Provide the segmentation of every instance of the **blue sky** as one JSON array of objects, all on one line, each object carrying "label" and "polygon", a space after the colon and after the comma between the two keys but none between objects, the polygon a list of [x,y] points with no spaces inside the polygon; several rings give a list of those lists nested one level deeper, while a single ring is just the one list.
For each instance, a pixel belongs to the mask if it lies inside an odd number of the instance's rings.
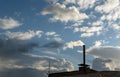
[{"label": "blue sky", "polygon": [[[42,73],[42,74],[46,72],[48,69],[48,65],[49,61],[54,63],[51,63],[51,70],[54,71],[70,71],[74,69],[77,70],[77,64],[82,63],[82,45],[86,44],[87,58],[87,63],[91,65],[94,69],[99,70],[114,70],[118,67],[120,66],[119,58],[120,50],[120,21],[119,23],[120,17],[120,1],[118,0],[89,0],[91,1],[83,0],[19,0],[11,0],[13,1],[7,0],[0,0],[0,10],[1,8],[0,15],[0,53],[1,53],[0,57],[0,61],[3,61],[1,65],[0,64],[0,69],[2,72],[4,68],[7,71],[14,69],[11,71],[18,70],[31,70],[33,69]],[[95,67],[94,64],[97,64],[101,67]],[[22,71],[17,73],[22,74]],[[54,65],[57,64],[58,66]],[[60,67],[61,69],[58,68]]]}]

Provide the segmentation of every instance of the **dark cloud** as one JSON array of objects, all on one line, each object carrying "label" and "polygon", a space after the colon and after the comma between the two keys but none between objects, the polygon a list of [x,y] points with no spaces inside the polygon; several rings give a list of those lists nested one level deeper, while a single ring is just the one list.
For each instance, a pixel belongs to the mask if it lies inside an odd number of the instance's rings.
[{"label": "dark cloud", "polygon": [[36,43],[29,43],[25,44],[20,44],[19,48],[18,46],[18,51],[22,52],[26,52],[33,49],[33,48],[38,46],[38,44]]},{"label": "dark cloud", "polygon": [[45,75],[45,71],[42,71],[30,68],[18,68],[20,69],[16,68],[17,69],[13,68],[15,69],[9,69],[2,71],[0,71],[0,77],[47,77],[47,71]]},{"label": "dark cloud", "polygon": [[62,43],[59,41],[54,41],[50,42],[40,47],[51,48],[58,48],[62,46]]},{"label": "dark cloud", "polygon": [[[68,61],[67,61],[64,59],[59,59],[52,57],[43,56],[27,55],[23,55],[25,56],[21,56],[21,59],[20,57],[19,61],[16,62],[11,64],[11,63],[7,61],[4,63],[5,64],[1,66],[2,63],[0,64],[0,77],[47,77],[47,74],[49,70],[48,71],[49,65],[50,62],[50,71],[51,73],[56,72],[64,71],[73,70],[73,68],[72,64]],[[1,68],[2,67],[4,66],[4,68]]]},{"label": "dark cloud", "polygon": [[12,57],[17,56],[23,53],[23,52],[27,52],[31,50],[39,44],[33,43],[26,43],[23,41],[13,40],[7,39],[9,40],[1,39],[0,40],[0,57],[9,58],[14,58]]},{"label": "dark cloud", "polygon": [[[47,77],[48,67],[49,69],[49,64],[50,62],[51,72],[55,72],[66,71],[72,70],[74,69],[72,63],[69,63],[71,62],[64,60],[66,59],[59,59],[52,57],[44,56],[40,54],[38,55],[34,55],[33,53],[34,50],[32,49],[38,46],[39,48],[38,44],[25,41],[11,40],[13,39],[9,40],[11,39],[6,40],[4,39],[0,39],[0,63],[1,61],[0,66],[0,77]],[[61,43],[59,42],[51,42],[47,44],[42,47],[51,48],[56,48],[60,47]],[[30,52],[31,50],[32,52]]]}]

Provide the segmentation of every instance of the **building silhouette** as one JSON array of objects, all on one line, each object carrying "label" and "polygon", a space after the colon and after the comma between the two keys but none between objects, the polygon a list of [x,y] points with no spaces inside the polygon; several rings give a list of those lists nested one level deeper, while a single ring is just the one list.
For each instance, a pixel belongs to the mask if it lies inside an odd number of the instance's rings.
[{"label": "building silhouette", "polygon": [[78,64],[79,68],[79,70],[67,72],[51,73],[47,75],[49,76],[47,77],[120,77],[120,71],[97,71],[90,68],[89,65],[86,64],[86,60],[85,49],[85,45],[83,45],[83,64]]}]

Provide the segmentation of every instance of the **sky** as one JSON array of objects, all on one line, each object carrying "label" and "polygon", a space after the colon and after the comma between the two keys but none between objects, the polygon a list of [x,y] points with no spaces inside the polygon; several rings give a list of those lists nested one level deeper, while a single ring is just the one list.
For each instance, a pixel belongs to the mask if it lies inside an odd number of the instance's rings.
[{"label": "sky", "polygon": [[27,76],[36,77],[47,77],[47,73],[48,73],[50,68],[50,72],[58,72],[78,70],[78,64],[82,64],[82,46],[86,44],[86,63],[90,65],[90,68],[101,71],[106,70],[120,70],[120,61],[119,63],[120,55],[119,57],[120,51],[120,0],[64,0],[11,0],[0,0],[0,56],[0,77],[6,77],[10,76],[15,77]]}]

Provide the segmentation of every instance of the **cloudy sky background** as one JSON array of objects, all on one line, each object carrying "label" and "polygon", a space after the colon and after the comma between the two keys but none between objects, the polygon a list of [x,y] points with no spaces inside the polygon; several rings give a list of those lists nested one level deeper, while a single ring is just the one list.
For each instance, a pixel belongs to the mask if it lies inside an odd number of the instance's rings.
[{"label": "cloudy sky background", "polygon": [[120,1],[118,0],[62,0],[19,0],[11,0],[13,1],[7,0],[0,0],[0,10],[1,8],[0,15],[0,76],[3,77],[9,77],[7,76],[16,77],[26,76],[39,77],[46,77],[49,69],[49,64],[51,67],[51,72],[79,70],[77,64],[82,63],[82,45],[86,44],[87,58],[87,62],[90,66],[92,68],[96,70],[120,70],[120,61],[119,63],[120,55],[120,21],[119,23],[120,17]]}]

